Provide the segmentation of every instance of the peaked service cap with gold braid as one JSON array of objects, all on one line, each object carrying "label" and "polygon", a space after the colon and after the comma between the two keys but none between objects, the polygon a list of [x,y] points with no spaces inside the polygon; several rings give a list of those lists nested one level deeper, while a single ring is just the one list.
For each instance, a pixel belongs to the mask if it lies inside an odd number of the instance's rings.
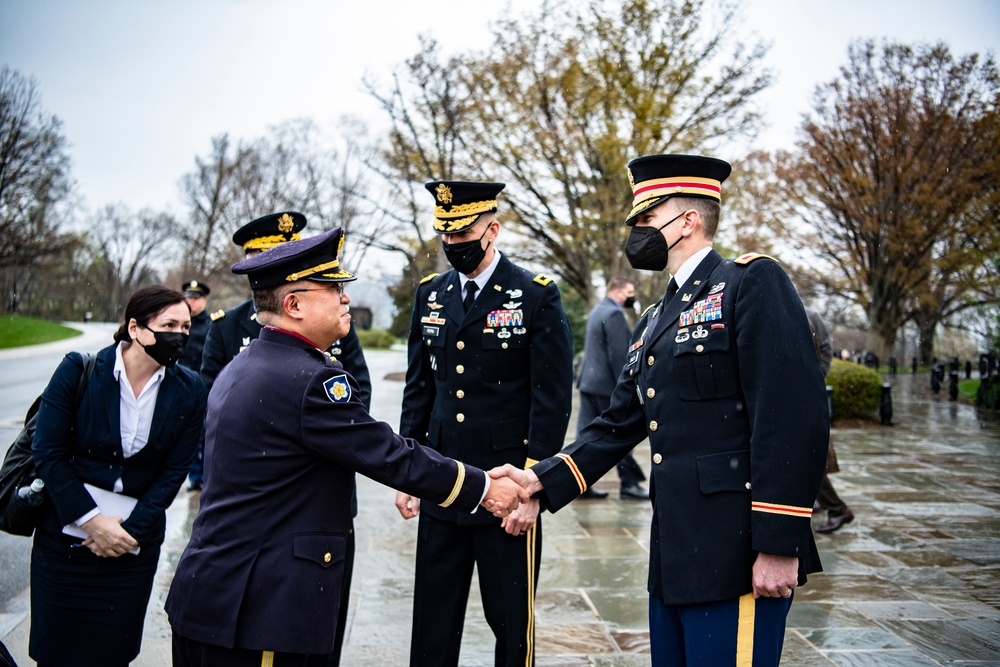
[{"label": "peaked service cap with gold braid", "polygon": [[252,289],[264,289],[302,280],[322,282],[344,282],[356,280],[354,275],[339,266],[339,257],[344,241],[342,228],[335,228],[316,236],[281,244],[265,252],[259,253],[234,265],[232,269],[233,273],[247,275]]},{"label": "peaked service cap with gold braid", "polygon": [[182,288],[183,296],[206,297],[211,293],[209,286],[203,282],[196,279],[192,279],[185,282]]},{"label": "peaked service cap with gold braid", "polygon": [[731,173],[731,164],[715,158],[691,155],[665,154],[639,157],[628,163],[628,174],[634,197],[632,209],[624,223],[630,226],[635,224],[638,215],[674,196],[705,198],[721,202],[721,184]]},{"label": "peaked service cap with gold braid", "polygon": [[253,250],[267,250],[286,242],[296,240],[301,238],[298,232],[306,226],[306,217],[301,213],[293,211],[284,211],[270,214],[256,219],[248,223],[236,231],[233,235],[233,242],[241,247],[246,251]]},{"label": "peaked service cap with gold braid", "polygon": [[451,234],[461,232],[475,224],[484,213],[497,211],[497,196],[505,187],[505,183],[448,181],[433,181],[425,184],[425,188],[435,197],[434,226],[435,232],[439,234]]}]

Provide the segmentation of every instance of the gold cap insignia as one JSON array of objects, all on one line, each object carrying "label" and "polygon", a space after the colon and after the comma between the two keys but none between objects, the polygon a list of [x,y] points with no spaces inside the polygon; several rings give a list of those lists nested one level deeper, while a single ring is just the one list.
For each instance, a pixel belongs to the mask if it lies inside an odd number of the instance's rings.
[{"label": "gold cap insignia", "polygon": [[340,238],[336,255],[338,259],[342,252],[342,250],[346,236],[342,234]]},{"label": "gold cap insignia", "polygon": [[294,227],[294,223],[293,219],[289,214],[285,213],[278,220],[278,228],[280,232],[285,233],[292,231]]},{"label": "gold cap insignia", "polygon": [[628,182],[629,180],[630,187],[634,190],[635,187],[634,178],[630,168],[627,168]]},{"label": "gold cap insignia", "polygon": [[452,202],[453,198],[451,189],[443,183],[438,185],[435,189],[437,200],[443,204],[448,204]]}]

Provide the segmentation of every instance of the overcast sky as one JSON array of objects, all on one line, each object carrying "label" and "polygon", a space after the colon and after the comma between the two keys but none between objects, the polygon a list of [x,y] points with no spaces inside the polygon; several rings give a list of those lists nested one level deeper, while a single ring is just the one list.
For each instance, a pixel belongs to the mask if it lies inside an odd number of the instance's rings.
[{"label": "overcast sky", "polygon": [[[307,117],[329,127],[343,114],[376,115],[359,82],[365,73],[386,80],[392,68],[417,51],[417,34],[432,34],[448,53],[485,47],[491,39],[491,25],[508,4],[478,0],[425,0],[421,2],[309,0],[0,0],[0,61],[37,80],[46,110],[62,119],[81,196],[90,210],[119,200],[135,208],[146,206],[178,210],[177,181],[194,166],[194,156],[207,154],[212,136],[228,131],[232,137],[252,139],[263,135],[268,127],[286,119]],[[748,0],[744,3],[745,25],[773,44],[767,63],[778,74],[778,82],[762,99],[771,126],[757,143],[764,148],[788,147],[815,86],[836,76],[852,38],[885,37],[902,42],[943,41],[957,54],[1000,51],[1000,0],[822,0]],[[539,3],[513,0],[513,11],[533,8]]]}]

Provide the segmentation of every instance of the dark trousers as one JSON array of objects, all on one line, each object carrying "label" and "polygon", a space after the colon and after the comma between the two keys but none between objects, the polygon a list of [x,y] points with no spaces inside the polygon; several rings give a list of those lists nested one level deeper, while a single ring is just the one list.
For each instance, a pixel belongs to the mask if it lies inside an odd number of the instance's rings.
[{"label": "dark trousers", "polygon": [[[596,418],[600,416],[610,403],[610,396],[606,397],[586,392],[580,391],[579,411],[577,429],[577,434],[587,425]],[[644,473],[639,465],[629,452],[617,465],[616,468],[623,488],[636,485],[646,480]]]},{"label": "dark trousers", "polygon": [[540,520],[526,535],[510,536],[498,524],[464,525],[433,518],[423,512],[419,519],[415,572],[414,605],[410,660],[411,667],[454,667],[458,665],[468,595],[474,566],[478,568],[480,589],[485,617],[496,638],[495,665],[529,667],[534,664],[534,602],[541,552],[542,537]]},{"label": "dark trousers", "polygon": [[817,500],[821,508],[827,511],[829,515],[839,516],[845,513],[848,509],[845,503],[839,497],[831,483],[827,474],[824,474],[818,495]]},{"label": "dark trousers", "polygon": [[174,632],[172,636],[172,667],[307,667],[310,656],[304,654],[286,653],[238,648],[226,648],[200,642],[181,636]]},{"label": "dark trousers", "polygon": [[668,605],[651,595],[649,599],[649,609],[651,664],[661,667],[715,667],[719,665],[752,665],[756,667],[777,667],[780,661],[787,614],[792,602],[792,598],[753,598],[753,593],[741,597],[717,602],[681,605]]}]

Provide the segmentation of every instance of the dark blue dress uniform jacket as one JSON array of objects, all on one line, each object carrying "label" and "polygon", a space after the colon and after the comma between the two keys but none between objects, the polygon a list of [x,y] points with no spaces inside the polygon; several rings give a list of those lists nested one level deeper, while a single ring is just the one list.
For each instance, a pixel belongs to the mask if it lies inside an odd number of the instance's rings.
[{"label": "dark blue dress uniform jacket", "polygon": [[741,264],[724,259],[713,249],[667,307],[660,301],[641,317],[633,333],[628,360],[612,396],[609,410],[579,434],[579,439],[554,458],[539,463],[534,468],[544,486],[543,504],[551,509],[562,507],[595,481],[637,443],[649,436],[652,457],[650,490],[654,509],[651,531],[649,592],[667,604],[683,604],[731,599],[751,592],[752,566],[758,552],[799,557],[799,582],[820,567],[809,519],[823,473],[830,433],[824,382],[801,301],[782,268],[768,257]]},{"label": "dark blue dress uniform jacket", "polygon": [[[256,317],[252,299],[222,313],[215,313],[207,334],[201,359],[201,375],[206,387],[210,390],[215,380],[221,371],[239,352],[247,347],[251,341],[257,338],[262,328]],[[366,407],[370,406],[371,382],[361,346],[352,321],[350,332],[344,339],[335,343],[329,351],[334,358],[342,362],[359,384],[360,397]]]},{"label": "dark blue dress uniform jacket", "polygon": [[122,527],[144,547],[159,545],[164,540],[165,512],[186,476],[198,442],[205,413],[206,393],[201,381],[193,371],[177,365],[167,368],[157,395],[148,442],[144,448],[127,459],[122,455],[119,384],[113,373],[116,357],[114,344],[97,353],[94,371],[75,417],[72,413],[83,361],[78,353],[69,353],[56,370],[42,397],[37,428],[32,445],[34,462],[56,509],[42,520],[55,533],[97,506],[83,486],[84,482],[112,491],[118,477],[122,479],[124,494],[137,498],[138,503]]},{"label": "dark blue dress uniform jacket", "polygon": [[[465,315],[459,274],[453,269],[423,282],[416,293],[408,344],[409,356],[399,433],[427,444],[445,455],[485,469],[508,463],[523,469],[528,458],[535,462],[561,450],[571,410],[572,390],[572,340],[556,284],[516,266],[502,256],[488,284]],[[420,510],[436,518],[468,524],[499,524],[500,520],[483,511],[470,515],[423,504]]]},{"label": "dark blue dress uniform jacket", "polygon": [[330,653],[335,638],[330,625],[338,617],[346,535],[351,523],[351,500],[355,471],[381,483],[438,503],[450,502],[459,512],[475,510],[485,489],[484,472],[461,465],[392,432],[387,424],[373,420],[357,397],[357,384],[342,366],[301,339],[282,331],[264,329],[256,340],[224,368],[210,394],[205,448],[206,484],[190,541],[178,565],[165,608],[174,631],[187,638],[223,647],[311,654]]}]

